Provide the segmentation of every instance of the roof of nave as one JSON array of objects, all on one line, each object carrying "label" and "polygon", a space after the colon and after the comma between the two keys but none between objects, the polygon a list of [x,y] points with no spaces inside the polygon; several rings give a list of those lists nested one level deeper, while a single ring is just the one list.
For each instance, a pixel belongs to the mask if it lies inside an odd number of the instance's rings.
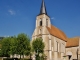
[{"label": "roof of nave", "polygon": [[51,24],[51,28],[47,27],[48,30],[50,34],[58,38],[59,38],[64,41],[67,41],[67,38],[65,34],[63,33],[65,32],[63,32],[56,27],[52,25]]},{"label": "roof of nave", "polygon": [[67,49],[69,47],[74,47],[79,46],[79,37],[75,37],[73,38],[68,38],[67,41],[66,45]]},{"label": "roof of nave", "polygon": [[56,27],[52,25],[51,24],[51,28],[47,27],[48,30],[50,34],[64,41],[66,41],[66,45],[67,49],[69,47],[74,47],[79,46],[79,39],[80,37],[67,38],[67,37],[64,32],[59,29]]}]

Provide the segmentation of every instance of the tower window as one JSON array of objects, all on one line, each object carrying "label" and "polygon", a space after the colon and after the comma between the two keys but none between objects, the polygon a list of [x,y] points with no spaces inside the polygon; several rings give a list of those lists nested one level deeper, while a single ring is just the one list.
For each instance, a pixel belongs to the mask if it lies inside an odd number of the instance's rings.
[{"label": "tower window", "polygon": [[46,19],[46,26],[48,26],[48,19]]},{"label": "tower window", "polygon": [[42,26],[42,18],[40,21],[40,26]]}]

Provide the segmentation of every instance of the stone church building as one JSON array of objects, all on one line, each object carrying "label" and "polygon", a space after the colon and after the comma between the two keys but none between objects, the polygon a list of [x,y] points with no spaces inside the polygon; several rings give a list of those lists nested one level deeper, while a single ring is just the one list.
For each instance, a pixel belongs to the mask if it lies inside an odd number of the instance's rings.
[{"label": "stone church building", "polygon": [[71,60],[75,60],[79,59],[79,53],[80,41],[79,37],[69,38],[65,35],[65,33],[53,25],[52,26],[50,18],[47,13],[45,4],[44,0],[42,0],[42,2],[40,12],[38,16],[37,14],[36,20],[36,24],[35,29],[32,36],[32,41],[37,38],[42,38],[44,43],[45,43],[44,53],[47,57],[47,60],[68,60],[69,58],[67,57],[70,57]]}]

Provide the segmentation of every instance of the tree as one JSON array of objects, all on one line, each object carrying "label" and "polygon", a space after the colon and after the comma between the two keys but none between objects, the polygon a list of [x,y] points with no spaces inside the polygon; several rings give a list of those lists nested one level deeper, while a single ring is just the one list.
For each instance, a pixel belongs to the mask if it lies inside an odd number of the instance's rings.
[{"label": "tree", "polygon": [[[43,53],[44,52],[44,48],[45,46],[41,38],[35,38],[37,39],[33,40],[32,45],[32,47],[37,54],[36,56],[39,57],[39,53]],[[37,59],[38,60],[41,58]]]},{"label": "tree", "polygon": [[23,55],[23,59],[25,54],[28,55],[29,55],[30,51],[30,40],[28,36],[26,34],[22,33],[20,34],[18,34],[17,39],[17,49],[19,56],[20,54],[20,58],[21,60],[21,55]]},{"label": "tree", "polygon": [[35,38],[37,39],[33,40],[32,45],[33,48],[36,53],[38,52],[39,53],[43,53],[44,52],[44,48],[45,46],[41,38]]},{"label": "tree", "polygon": [[2,42],[2,38],[0,41],[0,57],[2,57],[2,53],[1,50],[2,44],[1,46]]},{"label": "tree", "polygon": [[2,45],[1,50],[1,55],[5,57],[9,57],[10,55],[9,56],[10,52],[10,39],[12,38],[9,37],[7,37],[3,39],[1,45]]},{"label": "tree", "polygon": [[12,36],[14,37],[11,37],[10,44],[10,53],[14,59],[14,54],[17,54],[17,40],[16,36]]}]

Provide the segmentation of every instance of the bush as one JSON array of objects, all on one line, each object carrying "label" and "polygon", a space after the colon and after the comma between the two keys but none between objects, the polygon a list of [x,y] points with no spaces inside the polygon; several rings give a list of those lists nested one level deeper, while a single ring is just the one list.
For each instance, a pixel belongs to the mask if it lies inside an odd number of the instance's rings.
[{"label": "bush", "polygon": [[[2,60],[23,60],[23,59],[13,58],[5,58]],[[25,60],[32,60],[30,59],[24,59]]]},{"label": "bush", "polygon": [[[33,60],[31,59],[23,59],[26,60]],[[22,59],[17,59],[20,60],[24,60]]]},{"label": "bush", "polygon": [[5,58],[2,60],[18,60],[18,58]]}]

